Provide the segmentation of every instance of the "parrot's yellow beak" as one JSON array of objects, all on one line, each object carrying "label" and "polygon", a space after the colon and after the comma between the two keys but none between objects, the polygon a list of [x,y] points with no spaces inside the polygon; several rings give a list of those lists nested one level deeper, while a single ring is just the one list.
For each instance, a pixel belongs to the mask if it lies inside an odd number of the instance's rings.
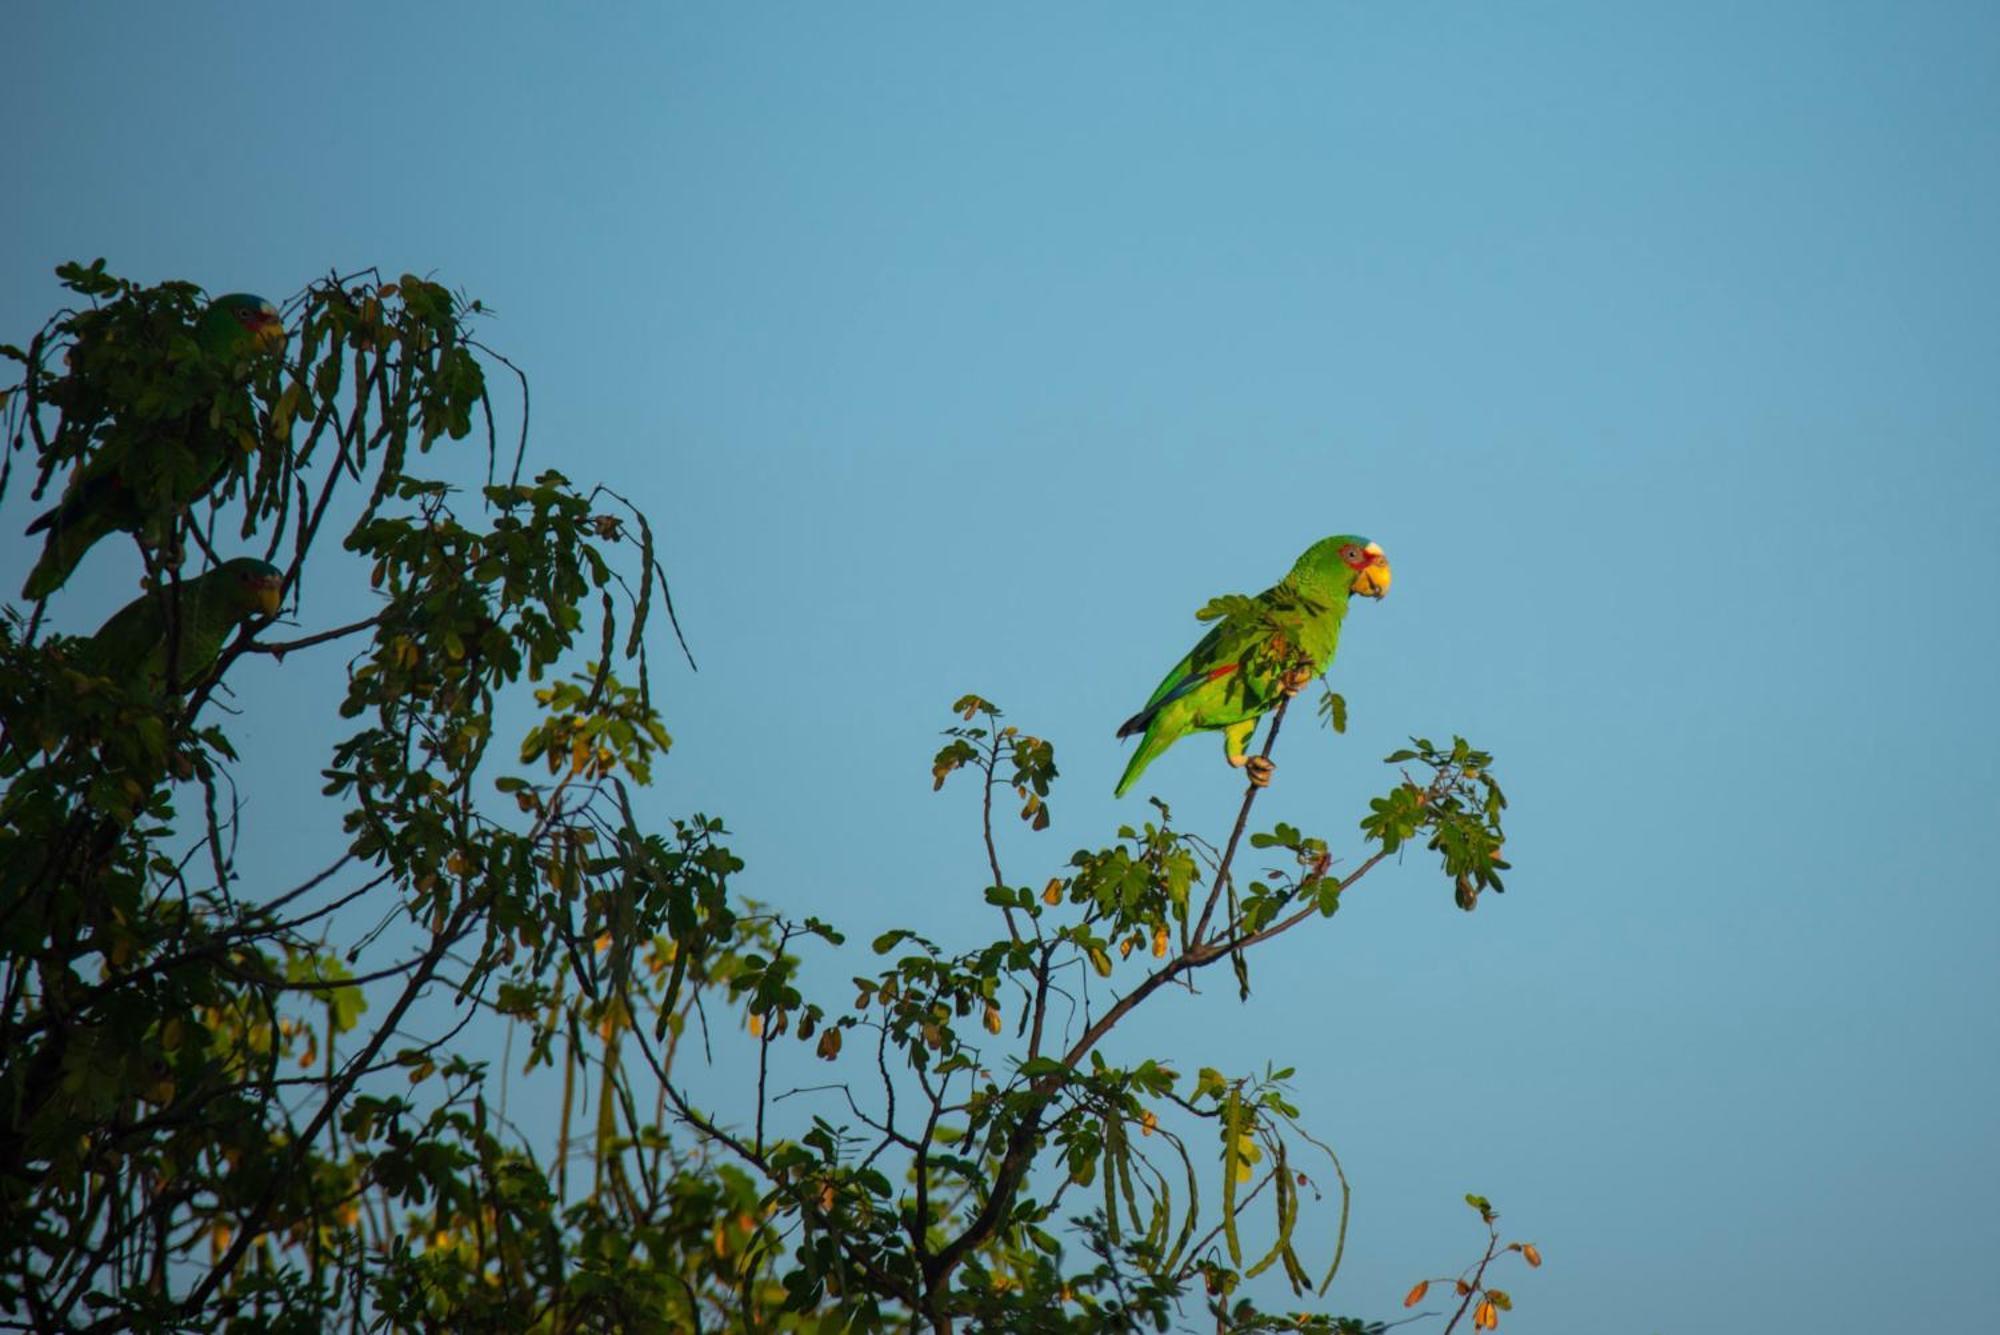
[{"label": "parrot's yellow beak", "polygon": [[1391,571],[1380,545],[1370,542],[1363,550],[1370,561],[1358,570],[1350,586],[1351,593],[1366,597],[1379,599],[1385,595],[1391,583]]},{"label": "parrot's yellow beak", "polygon": [[282,594],[281,582],[276,580],[260,583],[256,588],[256,605],[263,615],[274,618],[280,610]]},{"label": "parrot's yellow beak", "polygon": [[255,343],[259,350],[268,350],[276,347],[284,343],[286,331],[282,319],[274,315],[268,315],[261,320],[254,332]]}]

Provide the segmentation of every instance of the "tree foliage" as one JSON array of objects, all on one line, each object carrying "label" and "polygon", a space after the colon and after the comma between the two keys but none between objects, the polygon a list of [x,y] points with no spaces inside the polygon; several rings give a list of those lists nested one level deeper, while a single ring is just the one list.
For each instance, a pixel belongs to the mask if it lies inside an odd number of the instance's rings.
[{"label": "tree foliage", "polygon": [[[288,302],[284,348],[245,367],[212,360],[188,336],[201,301],[188,284],[138,287],[99,263],[59,271],[82,303],[6,354],[23,369],[5,399],[9,460],[32,459],[38,493],[79,467],[117,477],[147,508],[132,538],[169,627],[185,580],[235,554],[274,561],[299,628],[254,618],[210,667],[150,683],[41,630],[42,608],[8,608],[0,650],[0,1311],[34,1329],[365,1328],[606,1330],[1163,1329],[1198,1317],[1220,1329],[1377,1330],[1380,1324],[1311,1311],[1335,1282],[1347,1238],[1348,1182],[1290,1093],[1291,1070],[1198,1070],[1120,1048],[1128,1015],[1225,960],[1245,992],[1256,954],[1281,935],[1328,925],[1359,881],[1413,840],[1428,842],[1463,908],[1500,883],[1503,800],[1484,752],[1415,739],[1358,828],[1365,854],[1344,865],[1333,840],[1281,825],[1247,834],[1253,788],[1221,846],[1176,825],[1167,808],[1021,883],[1003,869],[994,800],[1043,831],[1058,773],[1054,747],[975,694],[960,698],[931,774],[975,785],[992,939],[968,944],[909,927],[853,950],[835,924],[744,900],[724,824],[700,813],[645,829],[631,799],[672,744],[653,699],[648,649],[669,604],[648,518],[612,494],[547,472],[522,480],[525,427],[504,446],[486,380],[503,362],[474,337],[481,308],[422,278],[329,277]],[[339,734],[318,768],[343,841],[327,862],[279,883],[269,840],[233,797],[238,758],[219,704],[256,657],[282,674],[310,654],[344,663],[345,694],[325,708]],[[373,611],[343,625],[314,621],[315,598],[343,578],[369,585]],[[234,442],[225,475],[205,489],[176,452],[202,430]],[[484,485],[456,487],[442,453],[485,445]],[[1482,1328],[1512,1301],[1483,1282],[1498,1233],[1469,1288]],[[518,746],[492,744],[508,710],[532,714]],[[555,1123],[507,1116],[533,1089]],[[1279,864],[1252,877],[1236,866],[1240,846]]]}]

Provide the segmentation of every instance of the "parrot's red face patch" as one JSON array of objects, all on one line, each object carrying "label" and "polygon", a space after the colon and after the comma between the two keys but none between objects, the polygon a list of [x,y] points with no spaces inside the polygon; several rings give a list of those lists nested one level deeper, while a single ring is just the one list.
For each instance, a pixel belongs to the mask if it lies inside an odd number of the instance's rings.
[{"label": "parrot's red face patch", "polygon": [[282,323],[275,309],[266,304],[258,307],[238,307],[231,312],[245,330],[261,340],[272,341],[283,331]]},{"label": "parrot's red face patch", "polygon": [[1355,573],[1350,589],[1352,593],[1375,599],[1383,597],[1391,582],[1391,574],[1382,547],[1372,542],[1345,545],[1339,554]]}]

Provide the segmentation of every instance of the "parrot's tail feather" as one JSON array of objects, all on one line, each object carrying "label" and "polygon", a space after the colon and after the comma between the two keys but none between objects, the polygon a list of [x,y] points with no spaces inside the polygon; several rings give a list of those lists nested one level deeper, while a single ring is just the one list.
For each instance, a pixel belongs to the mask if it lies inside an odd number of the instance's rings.
[{"label": "parrot's tail feather", "polygon": [[1149,734],[1142,741],[1130,760],[1114,791],[1114,797],[1122,797],[1137,781],[1141,774],[1150,763],[1172,743],[1168,740]]},{"label": "parrot's tail feather", "polygon": [[39,601],[61,588],[89,549],[103,535],[100,530],[83,524],[66,525],[59,522],[49,534],[42,554],[24,583],[22,597],[30,601]]},{"label": "parrot's tail feather", "polygon": [[52,543],[49,548],[31,571],[22,589],[22,599],[29,601],[40,601],[61,587],[73,567],[74,562],[63,562],[61,549]]}]

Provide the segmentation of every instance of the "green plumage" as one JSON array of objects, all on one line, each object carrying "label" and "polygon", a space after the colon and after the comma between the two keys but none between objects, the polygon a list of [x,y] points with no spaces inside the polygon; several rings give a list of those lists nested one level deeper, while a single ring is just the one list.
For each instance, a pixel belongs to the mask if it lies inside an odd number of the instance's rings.
[{"label": "green plumage", "polygon": [[[238,383],[243,362],[282,339],[283,328],[275,308],[261,297],[241,293],[225,295],[210,303],[195,326],[194,341],[208,363],[211,397],[154,422],[127,407],[118,411],[128,429],[149,434],[151,439],[126,438],[92,456],[73,476],[59,504],[29,526],[26,533],[48,532],[43,552],[23,586],[22,597],[38,601],[59,589],[91,546],[113,531],[139,532],[156,519],[170,519],[216,486],[226,476],[235,442],[232,434],[219,428],[211,408],[213,389],[226,382]],[[71,353],[73,375],[95,365],[96,349],[80,346]]]},{"label": "green plumage", "polygon": [[1357,536],[1328,537],[1307,549],[1282,581],[1252,598],[1236,597],[1215,600],[1201,615],[1218,621],[1205,637],[1169,671],[1141,711],[1121,725],[1118,736],[1143,735],[1115,790],[1122,797],[1152,761],[1180,738],[1196,731],[1223,731],[1226,755],[1234,766],[1248,764],[1244,748],[1259,719],[1282,697],[1288,672],[1296,684],[1326,671],[1333,660],[1351,593],[1380,598],[1390,579],[1380,548]]},{"label": "green plumage", "polygon": [[[170,666],[177,685],[192,684],[214,664],[227,638],[244,622],[258,616],[276,614],[283,576],[276,567],[255,558],[237,558],[173,588],[149,591],[116,612],[83,646],[80,657],[93,671],[156,689],[165,685]],[[169,664],[169,623],[176,625],[176,649]]]}]

